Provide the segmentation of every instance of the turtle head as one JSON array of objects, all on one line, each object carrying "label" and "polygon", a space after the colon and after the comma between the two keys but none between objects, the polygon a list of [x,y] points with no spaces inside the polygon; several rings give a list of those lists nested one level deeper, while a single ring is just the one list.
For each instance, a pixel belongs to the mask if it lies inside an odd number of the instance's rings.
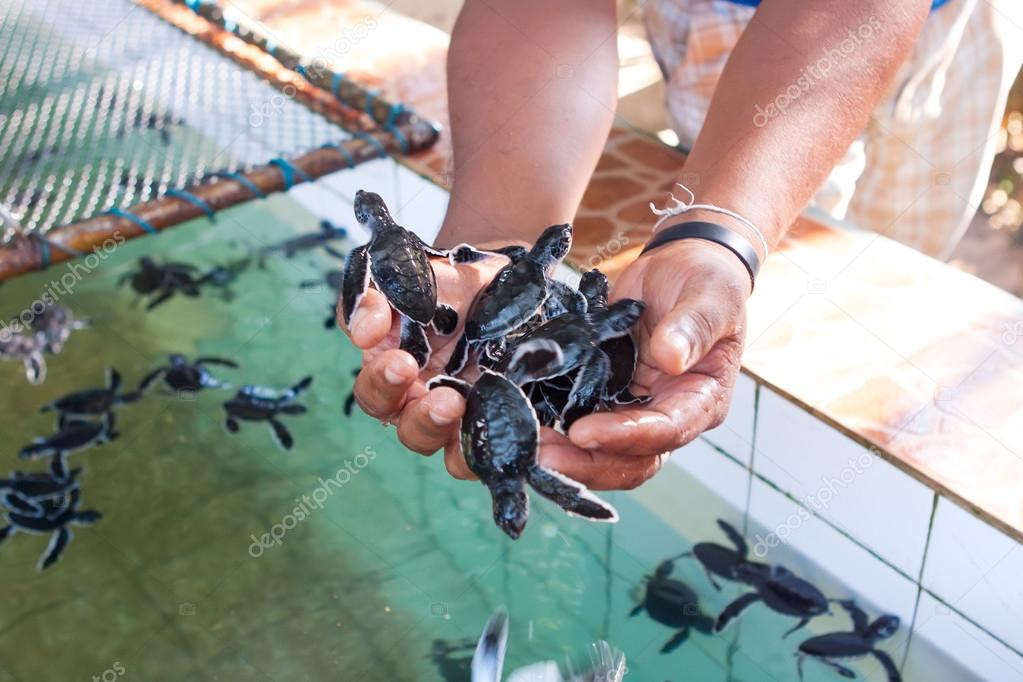
[{"label": "turtle head", "polygon": [[571,247],[573,230],[571,224],[562,224],[548,227],[539,237],[530,252],[530,256],[537,260],[545,267],[550,267],[559,263],[568,253]]},{"label": "turtle head", "polygon": [[886,639],[891,637],[898,629],[900,625],[900,620],[898,616],[887,614],[881,616],[871,623],[866,634],[872,639]]},{"label": "turtle head", "polygon": [[595,309],[607,306],[608,294],[608,278],[598,269],[594,269],[582,274],[578,288],[586,299],[590,309]]},{"label": "turtle head", "polygon": [[496,525],[512,539],[518,539],[523,531],[528,519],[529,502],[522,479],[500,481],[491,488],[493,503],[493,514]]},{"label": "turtle head", "polygon": [[394,222],[391,215],[382,198],[376,193],[363,190],[357,190],[354,206],[356,219],[361,224],[366,225],[372,230],[376,230],[380,225]]}]

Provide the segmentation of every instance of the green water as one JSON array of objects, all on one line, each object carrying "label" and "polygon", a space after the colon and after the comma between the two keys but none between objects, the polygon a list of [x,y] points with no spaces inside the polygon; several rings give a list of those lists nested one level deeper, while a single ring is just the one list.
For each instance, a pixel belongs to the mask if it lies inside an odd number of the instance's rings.
[{"label": "green water", "polygon": [[[569,518],[534,496],[534,510],[524,538],[512,543],[492,525],[488,497],[480,485],[451,480],[439,460],[405,452],[392,431],[361,415],[347,420],[340,411],[358,357],[339,332],[323,330],[331,292],[298,288],[337,264],[319,254],[269,260],[265,269],[253,267],[239,276],[233,300],[176,298],[148,314],[117,281],[143,253],[208,266],[242,257],[248,249],[314,228],[317,220],[284,196],[225,213],[215,227],[201,221],[122,246],[60,301],[94,324],[71,337],[64,354],[49,358],[49,378],[41,387],[28,386],[17,363],[0,363],[0,469],[43,470],[44,463],[17,460],[18,449],[54,426],[36,407],[74,390],[102,384],[105,367],[115,366],[130,387],[171,352],[234,357],[242,369],[214,369],[225,380],[284,388],[310,373],[316,380],[299,402],[310,407],[306,415],[282,417],[297,441],[290,454],[277,448],[266,425],[246,422],[235,436],[223,429],[221,402],[233,393],[209,390],[190,400],[152,390],[144,401],[118,408],[120,439],[70,458],[81,467],[82,508],[100,510],[104,518],[95,526],[74,528],[75,538],[60,562],[42,574],[34,567],[48,539],[19,533],[0,546],[0,680],[138,679],[143,680],[458,680],[430,657],[435,640],[475,640],[489,614],[506,605],[511,619],[507,670],[543,659],[580,658],[589,642],[604,638],[627,655],[630,680],[796,680],[794,648],[803,637],[781,638],[794,621],[756,606],[720,637],[696,633],[673,654],[658,653],[674,632],[642,615],[630,618],[644,578],[658,562],[700,540],[723,541],[713,521],[721,515],[741,527],[743,516],[681,470],[671,466],[637,494],[609,493],[623,520],[613,527]],[[0,286],[1,316],[13,317],[66,269],[62,266]],[[704,610],[715,615],[739,593],[734,585],[715,592],[695,561],[678,561],[675,575],[699,592]],[[690,512],[670,525],[651,508],[655,500],[682,500]],[[805,635],[847,628],[848,620],[840,615],[815,620]],[[832,671],[810,662],[806,680],[838,679]],[[279,544],[252,545],[278,523]],[[873,662],[851,665],[880,679]]]}]

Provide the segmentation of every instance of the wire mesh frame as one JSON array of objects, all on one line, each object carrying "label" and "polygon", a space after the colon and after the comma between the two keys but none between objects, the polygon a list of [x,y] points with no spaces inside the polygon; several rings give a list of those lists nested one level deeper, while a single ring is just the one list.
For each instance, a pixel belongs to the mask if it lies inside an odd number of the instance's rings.
[{"label": "wire mesh frame", "polygon": [[[127,0],[99,0],[85,7],[71,0],[0,0],[0,200],[12,210],[3,212],[22,222],[34,238],[14,239],[0,250],[0,280],[90,250],[114,230],[129,237],[148,232],[143,223],[159,229],[203,214],[192,202],[160,196],[173,187],[190,186],[190,191],[216,210],[253,198],[256,194],[289,189],[292,184],[366,161],[402,147],[410,151],[426,148],[436,140],[437,128],[415,116],[402,120],[403,144],[392,134],[365,136],[305,154],[296,153],[345,136],[339,124],[360,117],[312,86],[308,90],[332,100],[333,108],[300,91],[284,96],[262,77],[244,69]],[[105,207],[148,217],[142,221],[96,213]],[[208,182],[212,173],[245,173],[233,181]],[[273,155],[284,165],[257,165]],[[52,226],[63,221],[75,224],[55,231]],[[320,116],[297,103],[311,104]]]}]

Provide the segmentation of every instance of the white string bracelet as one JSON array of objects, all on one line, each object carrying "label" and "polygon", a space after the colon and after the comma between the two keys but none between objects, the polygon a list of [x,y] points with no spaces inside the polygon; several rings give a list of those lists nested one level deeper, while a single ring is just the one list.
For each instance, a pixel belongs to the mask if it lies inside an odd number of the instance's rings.
[{"label": "white string bracelet", "polygon": [[747,226],[756,237],[763,249],[765,260],[769,253],[768,244],[762,232],[750,221],[734,211],[711,204],[695,204],[695,194],[687,187],[681,183],[677,183],[677,186],[689,194],[690,198],[689,202],[682,201],[675,197],[673,193],[669,193],[670,201],[675,204],[659,210],[651,201],[650,206],[651,211],[660,218],[654,226],[653,233],[657,231],[663,223],[671,218],[692,210],[700,209],[729,216]]}]

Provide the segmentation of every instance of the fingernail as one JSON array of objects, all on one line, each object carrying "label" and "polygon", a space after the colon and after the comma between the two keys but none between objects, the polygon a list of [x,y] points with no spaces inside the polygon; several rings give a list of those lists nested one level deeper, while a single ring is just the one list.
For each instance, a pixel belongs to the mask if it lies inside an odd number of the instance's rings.
[{"label": "fingernail", "polygon": [[400,385],[406,382],[404,376],[393,367],[389,365],[384,367],[383,373],[385,380],[392,385]]}]

